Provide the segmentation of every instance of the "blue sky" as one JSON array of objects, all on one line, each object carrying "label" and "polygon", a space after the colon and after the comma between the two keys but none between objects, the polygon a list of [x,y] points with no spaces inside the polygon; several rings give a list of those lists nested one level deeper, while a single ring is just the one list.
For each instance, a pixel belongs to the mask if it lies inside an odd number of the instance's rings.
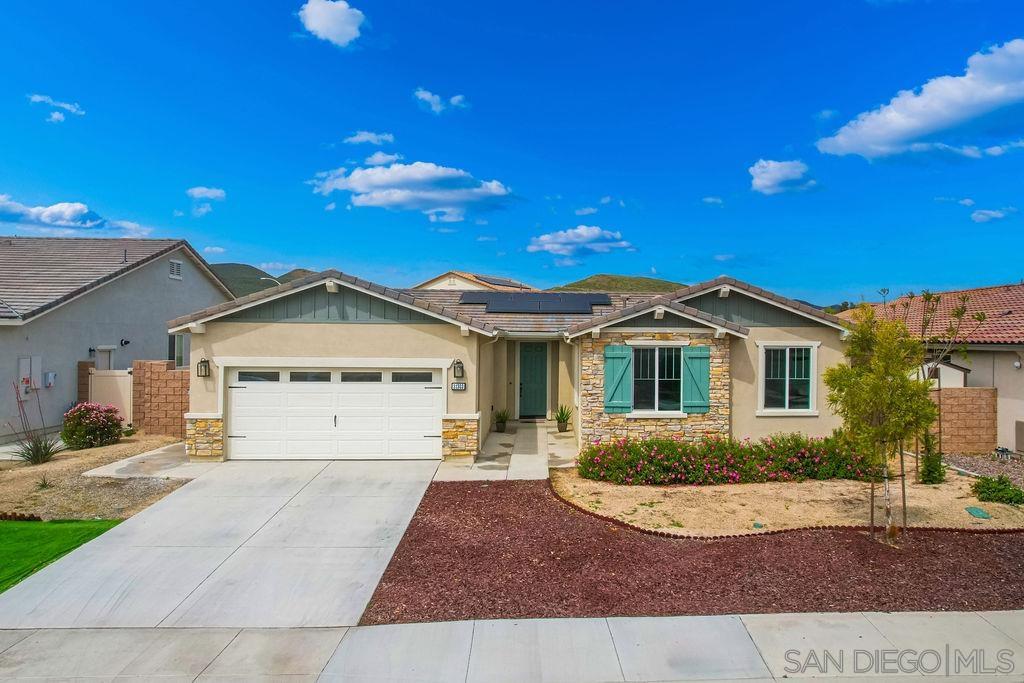
[{"label": "blue sky", "polygon": [[212,261],[339,269],[387,284],[410,285],[450,267],[508,275],[545,287],[599,272],[652,275],[690,283],[725,273],[820,304],[875,295],[875,290],[939,289],[1020,281],[1019,242],[1024,220],[1024,7],[1018,2],[954,1],[515,3],[293,0],[281,2],[7,3],[0,40],[0,233],[180,236],[188,239]]}]

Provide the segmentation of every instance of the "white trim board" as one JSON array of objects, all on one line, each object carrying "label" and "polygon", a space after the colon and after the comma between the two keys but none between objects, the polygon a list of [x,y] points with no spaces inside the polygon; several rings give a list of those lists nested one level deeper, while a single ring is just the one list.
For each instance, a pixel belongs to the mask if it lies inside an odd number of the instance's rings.
[{"label": "white trim board", "polygon": [[[655,304],[625,316],[610,321],[604,324],[595,324],[576,332],[572,334],[566,333],[565,337],[567,341],[588,334],[599,333],[605,330],[624,331],[631,331],[635,328],[628,328],[618,327],[621,323],[647,314],[653,311],[663,311],[702,326],[700,330],[705,333],[713,333],[719,336],[730,334],[742,338],[747,338],[745,334],[719,326],[699,318],[660,304]],[[672,331],[671,328],[651,327],[643,327],[642,331],[655,333]]]},{"label": "white trim board", "polygon": [[[818,352],[821,342],[817,341],[798,342],[794,341],[757,341],[756,345],[758,349],[757,371],[757,401],[755,416],[760,417],[815,417],[820,414],[817,408]],[[767,348],[811,348],[810,360],[809,409],[768,408],[764,408],[765,370],[765,352]],[[786,380],[788,385],[788,376]]]}]

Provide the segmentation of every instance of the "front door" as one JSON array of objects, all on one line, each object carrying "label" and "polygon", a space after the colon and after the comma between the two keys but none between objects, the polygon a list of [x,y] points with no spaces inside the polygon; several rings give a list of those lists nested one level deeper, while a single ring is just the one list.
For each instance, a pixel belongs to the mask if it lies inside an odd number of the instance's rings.
[{"label": "front door", "polygon": [[546,417],[547,407],[547,344],[543,342],[520,342],[520,390],[519,413],[521,418],[538,417]]}]

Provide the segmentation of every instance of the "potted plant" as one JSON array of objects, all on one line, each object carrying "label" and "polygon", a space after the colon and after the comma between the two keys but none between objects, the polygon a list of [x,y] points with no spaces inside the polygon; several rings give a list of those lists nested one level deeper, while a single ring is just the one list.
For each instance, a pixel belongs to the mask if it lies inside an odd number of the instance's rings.
[{"label": "potted plant", "polygon": [[573,410],[570,407],[560,404],[555,414],[555,419],[557,423],[558,432],[563,432],[567,431],[569,422],[571,418]]},{"label": "potted plant", "polygon": [[507,423],[509,416],[509,412],[503,409],[497,411],[494,413],[495,427],[495,431],[501,433],[505,432]]}]

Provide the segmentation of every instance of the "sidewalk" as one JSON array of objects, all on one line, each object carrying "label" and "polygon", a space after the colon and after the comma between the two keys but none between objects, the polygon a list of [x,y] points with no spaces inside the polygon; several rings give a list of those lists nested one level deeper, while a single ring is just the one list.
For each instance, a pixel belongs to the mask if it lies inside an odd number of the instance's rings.
[{"label": "sidewalk", "polygon": [[[689,681],[767,681],[828,675],[850,680],[894,680],[898,674],[917,675],[935,669],[932,675],[957,674],[963,681],[1021,680],[1024,669],[1024,611],[1007,612],[911,613],[853,613],[469,621],[344,628],[277,629],[90,629],[0,631],[0,679],[115,677],[119,680],[255,680],[266,677],[300,681],[530,682]],[[1005,675],[992,674],[1000,666]]]}]

